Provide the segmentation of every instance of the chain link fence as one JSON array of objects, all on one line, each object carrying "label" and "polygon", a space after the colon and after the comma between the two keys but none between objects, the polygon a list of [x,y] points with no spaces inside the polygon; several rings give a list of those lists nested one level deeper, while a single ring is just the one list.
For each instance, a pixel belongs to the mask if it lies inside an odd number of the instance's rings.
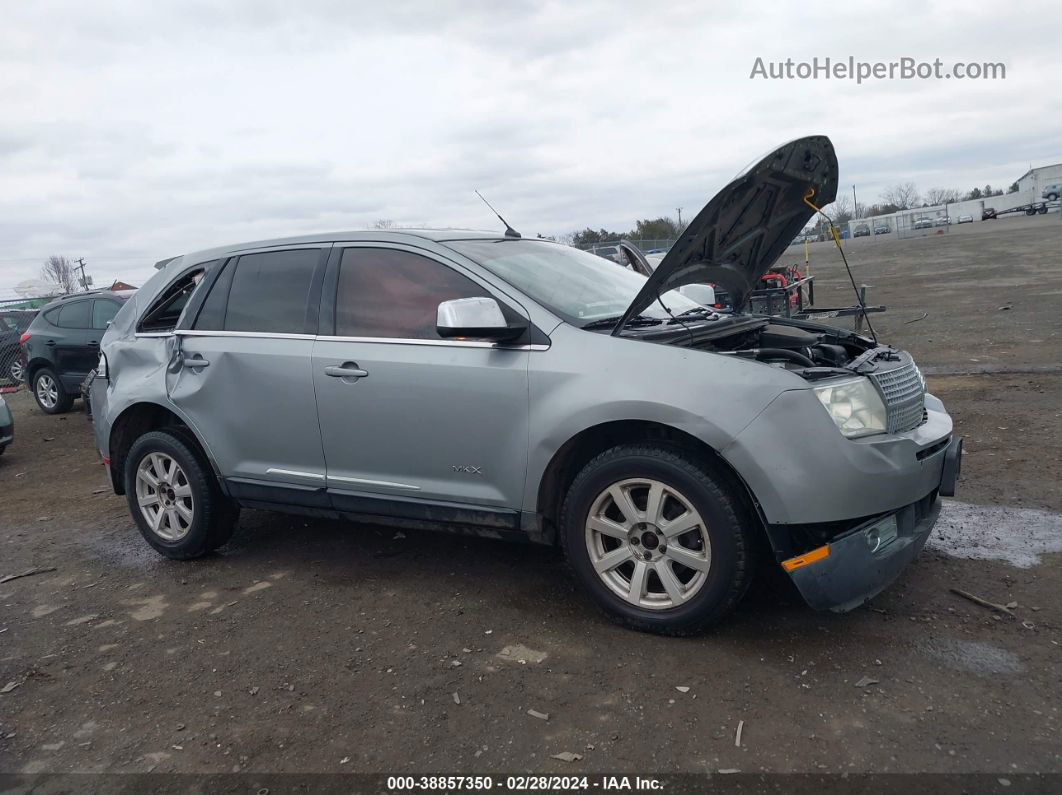
[{"label": "chain link fence", "polygon": [[37,310],[6,309],[0,304],[0,390],[8,392],[20,387],[24,381],[24,357],[19,341],[21,336],[28,328]]},{"label": "chain link fence", "polygon": [[912,210],[898,214],[895,218],[895,232],[899,240],[949,233],[951,224],[957,220],[938,210],[928,210],[924,211]]}]

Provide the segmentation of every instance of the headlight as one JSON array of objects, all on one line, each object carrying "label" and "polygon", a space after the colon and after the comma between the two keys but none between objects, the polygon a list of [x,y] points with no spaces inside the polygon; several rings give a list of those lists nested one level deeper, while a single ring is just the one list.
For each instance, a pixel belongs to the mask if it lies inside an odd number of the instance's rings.
[{"label": "headlight", "polygon": [[96,376],[105,380],[109,377],[106,357],[101,351],[96,368]]},{"label": "headlight", "polygon": [[836,382],[814,388],[816,395],[827,411],[839,430],[845,437],[853,438],[885,432],[887,417],[886,408],[878,392],[868,378],[858,377],[853,379]]}]

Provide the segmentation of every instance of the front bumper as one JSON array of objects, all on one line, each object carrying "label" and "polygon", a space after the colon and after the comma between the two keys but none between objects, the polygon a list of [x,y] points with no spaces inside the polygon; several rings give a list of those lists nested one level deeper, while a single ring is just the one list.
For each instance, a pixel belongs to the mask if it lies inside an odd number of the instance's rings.
[{"label": "front bumper", "polygon": [[922,549],[939,515],[940,504],[935,491],[921,500],[884,517],[877,517],[860,525],[826,545],[828,553],[819,560],[789,572],[794,583],[807,603],[814,609],[847,612],[864,603],[889,586]]},{"label": "front bumper", "polygon": [[962,439],[958,437],[951,440],[944,453],[944,465],[939,486],[923,498],[896,511],[869,519],[831,539],[826,545],[781,563],[807,602],[814,609],[845,612],[861,605],[889,586],[922,549],[940,513],[939,495],[954,495],[955,484],[961,468]]}]

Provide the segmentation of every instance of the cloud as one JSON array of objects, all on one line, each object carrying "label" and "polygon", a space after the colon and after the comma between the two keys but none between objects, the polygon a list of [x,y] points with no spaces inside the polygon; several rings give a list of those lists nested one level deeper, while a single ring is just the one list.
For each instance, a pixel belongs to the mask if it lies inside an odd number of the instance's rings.
[{"label": "cloud", "polygon": [[[553,235],[589,225],[626,230],[638,219],[682,210],[689,217],[744,165],[783,141],[808,133],[827,133],[836,141],[843,185],[857,184],[861,201],[871,201],[890,182],[913,180],[923,188],[1011,183],[1029,166],[1062,160],[1058,134],[1062,103],[1043,83],[1060,66],[1056,38],[1062,10],[1044,1],[1004,8],[942,2],[784,5],[760,2],[726,8],[702,3],[401,1],[370,6],[338,0],[145,3],[115,1],[88,5],[54,1],[10,6],[0,35],[0,292],[35,273],[49,253],[84,256],[97,280],[145,278],[154,260],[215,244],[320,230],[364,227],[381,218],[443,226],[495,227],[496,222],[472,191],[479,188],[519,230]],[[753,59],[849,57],[868,60],[901,58],[1005,62],[1006,81],[750,81]]]}]

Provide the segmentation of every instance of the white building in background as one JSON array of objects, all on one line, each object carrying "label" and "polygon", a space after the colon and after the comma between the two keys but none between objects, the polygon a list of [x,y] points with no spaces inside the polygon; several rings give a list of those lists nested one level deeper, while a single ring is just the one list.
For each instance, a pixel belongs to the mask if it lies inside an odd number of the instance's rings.
[{"label": "white building in background", "polygon": [[984,208],[993,208],[997,213],[1012,208],[1044,201],[1042,194],[1046,186],[1062,181],[1062,163],[1031,169],[1017,181],[1018,192],[927,207],[920,207],[877,216],[855,219],[848,222],[848,234],[853,237],[856,227],[867,224],[873,233],[874,228],[888,226],[891,232],[913,230],[915,222],[924,218],[934,222],[939,218],[948,217],[953,225],[960,216],[968,215],[973,217],[974,222],[980,222]]},{"label": "white building in background", "polygon": [[1062,182],[1062,163],[1031,169],[1018,180],[1019,192],[1031,189],[1037,201],[1041,199],[1045,188],[1050,185]]}]

